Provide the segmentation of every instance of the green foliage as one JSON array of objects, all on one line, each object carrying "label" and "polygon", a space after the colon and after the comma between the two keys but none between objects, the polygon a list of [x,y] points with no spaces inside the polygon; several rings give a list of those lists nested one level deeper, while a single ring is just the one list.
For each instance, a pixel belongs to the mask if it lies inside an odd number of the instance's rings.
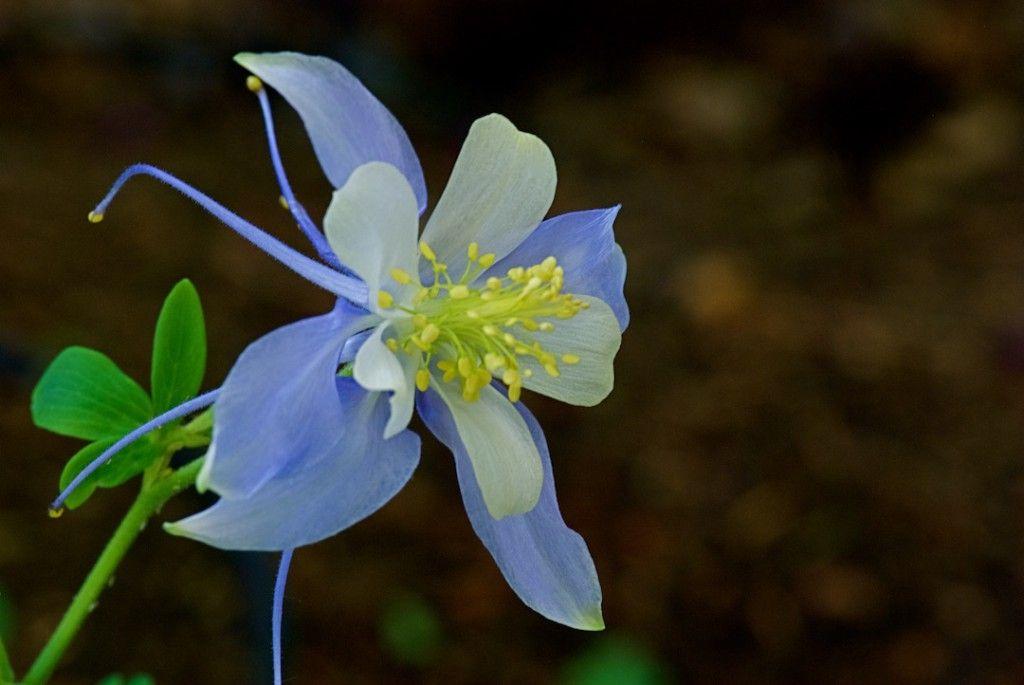
[{"label": "green foliage", "polygon": [[666,685],[669,681],[664,668],[645,651],[628,641],[614,638],[606,638],[595,643],[592,647],[575,658],[565,668],[560,682],[564,685]]},{"label": "green foliage", "polygon": [[[147,436],[131,444],[85,479],[67,499],[66,504],[71,509],[77,508],[89,498],[97,487],[111,488],[120,485],[143,471],[164,453],[165,448],[161,441],[152,440],[152,436]],[[105,450],[115,443],[117,439],[106,439],[91,443],[82,449],[69,460],[62,472],[59,485],[62,491],[87,466]]]},{"label": "green foliage", "polygon": [[58,355],[43,374],[32,395],[31,406],[33,419],[37,426],[60,434],[90,440],[121,436],[152,417],[152,407],[150,399],[142,388],[122,371],[105,354],[78,346],[67,348]]},{"label": "green foliage", "polygon": [[127,677],[119,673],[115,673],[107,676],[100,680],[97,685],[155,685],[155,681],[153,677],[147,674],[139,673]]},{"label": "green foliage", "polygon": [[379,632],[383,648],[389,653],[394,660],[404,664],[420,667],[426,666],[434,660],[439,652],[443,639],[441,625],[433,609],[420,597],[408,596],[395,601],[383,612],[379,622]]},{"label": "green foliage", "polygon": [[179,282],[171,291],[166,299],[156,325],[153,346],[151,372],[151,387],[154,414],[160,414],[197,394],[204,374],[206,361],[206,338],[203,312],[197,291],[191,282],[186,279]]},{"label": "green foliage", "polygon": [[[71,458],[61,473],[60,488],[64,488],[90,463],[119,439],[145,422],[197,394],[201,384],[206,362],[206,338],[202,309],[195,287],[184,279],[173,288],[165,301],[157,322],[153,345],[151,377],[153,398],[149,397],[142,388],[102,353],[80,347],[71,347],[60,353],[43,374],[32,395],[32,415],[37,426],[62,434],[92,441]],[[208,443],[209,417],[207,413],[201,424],[183,429],[172,423],[137,441],[117,454],[87,478],[68,499],[67,506],[74,508],[85,502],[98,487],[115,487],[144,471],[173,449]]]}]

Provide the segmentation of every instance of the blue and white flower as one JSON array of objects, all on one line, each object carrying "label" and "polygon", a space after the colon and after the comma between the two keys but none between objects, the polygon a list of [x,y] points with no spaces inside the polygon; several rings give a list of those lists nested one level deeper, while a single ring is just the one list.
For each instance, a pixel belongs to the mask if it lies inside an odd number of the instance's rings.
[{"label": "blue and white flower", "polygon": [[[296,271],[340,296],[332,312],[282,327],[249,345],[232,368],[216,400],[213,441],[198,483],[221,496],[211,508],[166,527],[169,531],[227,549],[287,550],[328,538],[377,510],[405,485],[418,463],[421,439],[408,428],[415,407],[428,428],[453,452],[464,503],[474,529],[496,561],[509,584],[527,605],[554,621],[582,629],[603,629],[600,585],[585,541],[564,523],[556,499],[547,445],[538,423],[519,400],[523,388],[575,405],[591,406],[605,398],[613,387],[613,360],[629,315],[622,291],[626,263],[612,230],[618,208],[575,212],[544,220],[556,191],[555,163],[547,146],[497,114],[473,123],[445,190],[419,236],[419,223],[427,198],[421,167],[404,131],[387,109],[341,65],[323,58],[283,53],[241,55],[236,59],[256,76],[249,83],[264,105],[273,159],[286,205],[316,245],[324,265],[294,253],[177,179],[148,166],[135,169],[170,183]],[[277,155],[262,82],[278,90],[301,115],[325,174],[336,188],[320,234],[293,196]],[[94,214],[99,219],[125,174]]]}]

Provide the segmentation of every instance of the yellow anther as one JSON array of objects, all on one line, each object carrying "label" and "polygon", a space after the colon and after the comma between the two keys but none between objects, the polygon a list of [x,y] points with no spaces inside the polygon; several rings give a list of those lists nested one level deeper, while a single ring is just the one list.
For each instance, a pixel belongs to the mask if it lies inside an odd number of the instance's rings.
[{"label": "yellow anther", "polygon": [[556,364],[552,362],[549,362],[544,365],[544,369],[549,376],[554,377],[560,377],[560,372]]},{"label": "yellow anther", "polygon": [[54,519],[58,518],[62,516],[65,510],[66,509],[62,506],[58,507],[50,507],[48,510],[48,514],[50,518]]},{"label": "yellow anther", "polygon": [[263,87],[261,79],[253,75],[249,75],[246,79],[246,86],[250,91],[254,93],[258,93]]},{"label": "yellow anther", "polygon": [[430,352],[431,350],[430,345],[426,343],[421,339],[419,335],[412,335],[409,339],[411,343],[417,347],[420,351],[425,352]]},{"label": "yellow anther", "polygon": [[540,331],[546,332],[550,332],[554,330],[554,324],[550,322],[541,322],[538,327]]},{"label": "yellow anther", "polygon": [[562,355],[561,359],[565,364],[572,365],[579,363],[581,358],[578,355],[567,353]]},{"label": "yellow anther", "polygon": [[486,253],[479,258],[478,262],[480,266],[484,268],[488,268],[493,265],[496,260],[496,255],[493,253]]},{"label": "yellow anther", "polygon": [[462,398],[468,402],[473,402],[479,400],[479,391],[482,386],[480,386],[476,375],[466,379],[463,385]]},{"label": "yellow anther", "polygon": [[468,297],[470,293],[468,286],[461,284],[454,286],[449,290],[449,296],[453,299],[464,299]]},{"label": "yellow anther", "polygon": [[519,401],[521,396],[522,385],[518,383],[514,383],[508,386],[508,398],[511,402],[515,403]]},{"label": "yellow anther", "polygon": [[279,205],[285,210],[290,210],[289,204],[287,200],[283,195],[279,195],[278,199]]},{"label": "yellow anther", "polygon": [[443,378],[444,382],[450,382],[455,379],[458,373],[457,371],[456,364],[448,360],[443,360],[438,362],[437,367],[444,373]]},{"label": "yellow anther", "polygon": [[422,304],[425,300],[429,299],[430,293],[430,289],[425,287],[421,287],[413,297],[413,304],[417,305]]},{"label": "yellow anther", "polygon": [[474,367],[471,361],[468,357],[460,357],[457,362],[457,367],[459,372],[463,377],[468,378],[473,374]]},{"label": "yellow anther", "polygon": [[543,271],[548,272],[553,272],[553,271],[557,265],[557,259],[553,256],[548,256],[541,262],[540,266]]},{"label": "yellow anther", "polygon": [[484,333],[489,336],[495,336],[499,335],[500,331],[496,326],[489,324],[482,327]]},{"label": "yellow anther", "polygon": [[466,317],[470,319],[476,320],[480,318],[480,315],[478,311],[474,309],[470,309],[465,312]]},{"label": "yellow anther", "polygon": [[402,285],[406,285],[412,281],[410,274],[403,269],[394,266],[389,272],[393,280]]},{"label": "yellow anther", "polygon": [[509,333],[504,333],[503,338],[504,342],[509,345],[515,345],[516,341],[515,337]]},{"label": "yellow anther", "polygon": [[419,243],[419,249],[424,258],[431,262],[435,262],[437,258],[434,252],[426,242],[421,240]]},{"label": "yellow anther", "polygon": [[508,270],[507,275],[510,279],[517,282],[521,280],[525,277],[525,270],[521,267],[515,267]]},{"label": "yellow anther", "polygon": [[487,369],[492,372],[503,366],[505,362],[504,358],[500,354],[489,352],[484,355],[484,362]]},{"label": "yellow anther", "polygon": [[430,374],[428,370],[420,368],[416,373],[415,380],[417,389],[423,392],[429,388],[430,380]]},{"label": "yellow anther", "polygon": [[522,320],[522,324],[525,329],[532,332],[537,330],[541,327],[537,322],[532,319],[527,318]]},{"label": "yellow anther", "polygon": [[419,329],[425,328],[429,321],[425,315],[421,314],[417,314],[412,317],[412,321],[415,327]]},{"label": "yellow anther", "polygon": [[377,296],[377,304],[382,309],[386,309],[391,308],[394,304],[394,297],[388,292],[383,290],[379,290]]},{"label": "yellow anther", "polygon": [[385,342],[386,346],[393,352],[397,352],[399,348],[399,344],[397,339],[393,338],[388,338]]},{"label": "yellow anther", "polygon": [[536,276],[532,276],[529,280],[526,285],[523,289],[520,297],[527,295],[535,291],[541,286],[543,282],[540,277]]},{"label": "yellow anther", "polygon": [[476,261],[479,254],[479,245],[475,242],[471,242],[467,249],[467,256],[470,261]]},{"label": "yellow anther", "polygon": [[496,290],[487,290],[479,294],[482,301],[488,302],[495,300],[499,294]]},{"label": "yellow anther", "polygon": [[502,381],[507,385],[512,385],[520,382],[520,375],[518,371],[514,369],[508,369],[503,373],[502,377]]},{"label": "yellow anther", "polygon": [[419,337],[422,342],[429,345],[438,339],[440,335],[440,329],[435,323],[428,323],[423,329],[420,334]]},{"label": "yellow anther", "polygon": [[486,281],[486,285],[488,289],[493,290],[499,290],[502,285],[501,279],[494,277],[489,277]]},{"label": "yellow anther", "polygon": [[100,222],[104,219],[104,214],[99,212],[91,211],[87,216],[88,222],[95,224]]},{"label": "yellow anther", "polygon": [[519,321],[520,320],[516,317],[511,317],[507,319],[506,320],[504,324],[506,327],[510,327],[516,325]]}]

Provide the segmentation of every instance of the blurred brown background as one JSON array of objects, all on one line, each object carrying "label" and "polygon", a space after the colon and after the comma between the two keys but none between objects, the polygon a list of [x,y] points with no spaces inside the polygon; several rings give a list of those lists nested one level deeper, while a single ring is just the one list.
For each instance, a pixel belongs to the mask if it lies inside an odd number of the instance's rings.
[{"label": "blurred brown background", "polygon": [[[325,311],[330,299],[264,256],[179,196],[149,180],[133,181],[97,227],[84,217],[124,165],[143,160],[162,166],[299,247],[302,239],[279,207],[257,107],[230,56],[240,50],[291,49],[333,56],[359,75],[404,123],[422,158],[435,200],[472,118],[497,110],[550,144],[560,168],[555,212],[624,203],[616,231],[629,259],[628,293],[634,318],[617,361],[618,388],[598,409],[582,410],[528,397],[548,431],[564,516],[588,540],[604,586],[607,633],[584,635],[547,622],[519,604],[474,536],[463,514],[449,456],[430,439],[414,481],[388,507],[353,529],[297,554],[288,594],[286,676],[290,682],[569,683],[1012,683],[1024,681],[1023,518],[1024,510],[1024,6],[1019,2],[653,2],[293,2],[184,0],[0,3],[0,629],[22,670],[38,650],[132,496],[131,487],[103,492],[59,522],[45,517],[63,463],[80,445],[32,428],[27,397],[44,364],[70,343],[103,349],[135,377],[147,379],[151,329],[162,298],[179,277],[191,277],[203,297],[212,344],[207,387],[215,387],[245,344],[282,323]],[[166,535],[151,525],[75,643],[55,683],[90,684],[112,670],[151,672],[159,683],[268,683],[271,556],[227,554]],[[280,142],[296,193],[320,217],[330,193],[296,116],[275,97]],[[203,501],[189,494],[167,506],[167,519],[198,509]]]}]

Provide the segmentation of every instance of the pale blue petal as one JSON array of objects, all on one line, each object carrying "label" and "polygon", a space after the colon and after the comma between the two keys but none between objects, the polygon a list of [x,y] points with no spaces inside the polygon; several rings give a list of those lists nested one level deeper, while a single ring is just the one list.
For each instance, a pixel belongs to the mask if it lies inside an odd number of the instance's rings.
[{"label": "pale blue petal", "polygon": [[225,497],[206,510],[165,527],[172,534],[186,536],[223,549],[266,551],[284,550],[320,541],[360,521],[387,503],[409,480],[418,462],[420,450],[420,438],[408,429],[388,440],[382,437],[389,413],[387,397],[381,393],[368,393],[350,378],[331,379],[337,385],[334,401],[338,414],[330,425],[323,428],[333,436],[328,447],[292,463],[249,496],[238,498]]},{"label": "pale blue petal", "polygon": [[353,75],[341,65],[327,58],[288,52],[263,54],[241,53],[235,56],[236,61],[278,91],[298,112],[304,123],[324,172],[335,188],[343,186],[354,168],[371,161],[387,162],[400,169],[414,189],[420,212],[426,207],[427,195],[422,169],[407,135],[397,120],[377,98]]},{"label": "pale blue petal", "polygon": [[222,495],[241,496],[249,494],[290,464],[313,458],[332,448],[344,415],[338,401],[334,382],[339,356],[345,340],[357,332],[375,324],[379,319],[353,307],[342,304],[329,314],[300,321],[273,331],[250,345],[241,355],[228,375],[215,406],[212,449],[197,483]]},{"label": "pale blue petal", "polygon": [[608,303],[618,320],[621,330],[625,330],[629,321],[629,311],[623,292],[626,269],[625,256],[615,241],[613,224],[620,208],[616,206],[612,208],[571,212],[545,220],[516,248],[481,277],[485,279],[492,275],[503,275],[510,268],[518,266],[528,267],[539,263],[548,256],[555,256],[565,271],[564,292],[595,297]]},{"label": "pale blue petal", "polygon": [[537,506],[529,512],[497,520],[490,516],[485,505],[468,456],[456,430],[452,416],[436,393],[429,391],[418,396],[417,404],[421,417],[435,436],[453,451],[464,503],[473,528],[496,561],[508,583],[525,604],[551,620],[582,630],[602,630],[604,626],[601,610],[601,591],[595,568],[586,544],[580,535],[565,525],[557,503],[549,454],[543,433],[532,414],[520,402],[515,405],[529,428],[543,462],[543,487]]}]

